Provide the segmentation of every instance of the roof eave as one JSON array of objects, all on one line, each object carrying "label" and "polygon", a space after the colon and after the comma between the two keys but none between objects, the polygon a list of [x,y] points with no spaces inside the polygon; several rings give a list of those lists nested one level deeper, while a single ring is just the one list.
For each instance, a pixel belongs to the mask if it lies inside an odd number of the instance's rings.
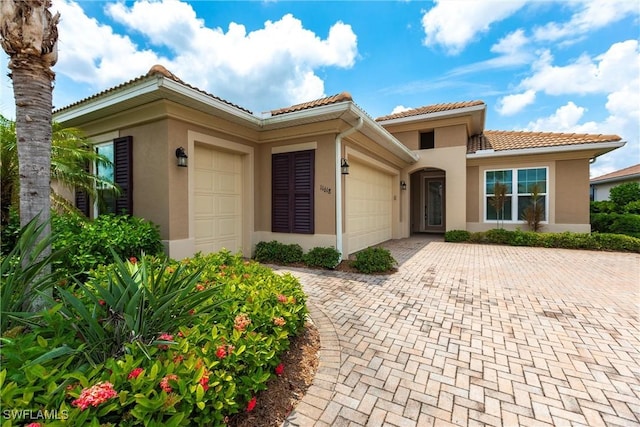
[{"label": "roof eave", "polygon": [[640,179],[640,174],[628,174],[630,175],[626,175],[615,177],[603,179],[590,180],[590,184],[594,184],[595,185],[599,184],[603,184],[615,182],[629,181],[630,180]]},{"label": "roof eave", "polygon": [[129,85],[119,88],[95,98],[91,98],[72,106],[63,108],[54,114],[54,118],[57,122],[64,123],[94,114],[140,96],[158,92],[158,99],[166,98],[177,102],[170,97],[160,96],[160,91],[167,91],[184,99],[194,100],[202,105],[221,111],[222,116],[258,129],[261,123],[261,119],[249,113],[197,90],[163,76],[157,76],[134,82]]},{"label": "roof eave", "polygon": [[147,79],[135,83],[131,85],[116,89],[100,96],[82,101],[74,105],[64,107],[53,113],[53,119],[58,122],[63,123],[94,113],[138,96],[150,93],[159,89],[159,84],[158,79]]},{"label": "roof eave", "polygon": [[364,122],[364,129],[368,130],[378,137],[373,140],[380,140],[379,144],[407,163],[411,164],[415,163],[419,160],[419,156],[409,149],[397,139],[380,124],[369,116],[354,104],[351,102],[351,110],[357,115],[363,118]]},{"label": "roof eave", "polygon": [[480,116],[476,123],[473,123],[474,128],[469,130],[471,135],[480,133],[484,130],[485,118],[486,104],[479,104],[466,107],[435,112],[415,115],[386,120],[376,121],[381,125],[389,126],[391,125],[408,124],[427,120],[431,120],[449,117],[453,117],[467,115],[471,115],[476,112],[480,113]]},{"label": "roof eave", "polygon": [[539,154],[552,154],[576,151],[594,150],[599,151],[593,158],[597,157],[615,149],[619,148],[625,145],[626,141],[604,141],[606,142],[588,143],[567,145],[546,147],[541,147],[520,149],[502,150],[497,151],[493,150],[483,150],[473,153],[468,153],[466,156],[467,159],[477,159],[497,157],[516,156]]}]

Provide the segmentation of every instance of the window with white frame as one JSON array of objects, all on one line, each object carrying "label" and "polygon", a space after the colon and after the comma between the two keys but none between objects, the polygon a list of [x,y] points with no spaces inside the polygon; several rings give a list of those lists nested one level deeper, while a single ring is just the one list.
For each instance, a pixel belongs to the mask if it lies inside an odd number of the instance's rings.
[{"label": "window with white frame", "polygon": [[97,195],[98,195],[94,212],[95,216],[107,213],[116,213],[115,202],[115,196],[113,192],[101,184],[100,180],[104,180],[114,182],[114,171],[113,167],[114,161],[114,146],[112,142],[104,144],[96,145],[95,149],[98,154],[103,156],[109,160],[112,164],[106,165],[96,163],[94,166],[95,174],[99,179],[97,183]]},{"label": "window with white frame", "polygon": [[[538,168],[519,168],[485,171],[485,216],[485,221],[491,221],[522,222],[526,209],[535,203],[542,206],[543,210],[542,221],[547,221],[548,201],[548,167]],[[502,184],[504,191],[501,204],[500,202],[500,190],[496,191]]]}]

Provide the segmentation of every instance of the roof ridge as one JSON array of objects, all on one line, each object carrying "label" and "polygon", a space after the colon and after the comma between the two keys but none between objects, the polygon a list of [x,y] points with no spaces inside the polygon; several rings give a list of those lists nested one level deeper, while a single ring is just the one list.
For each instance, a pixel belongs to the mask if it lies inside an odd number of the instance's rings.
[{"label": "roof ridge", "polygon": [[395,113],[379,117],[375,119],[377,121],[392,120],[392,119],[401,118],[444,111],[449,111],[457,109],[471,107],[473,106],[486,105],[484,101],[480,100],[473,100],[471,101],[462,101],[442,103],[432,104],[414,108],[397,113]]},{"label": "roof ridge", "polygon": [[551,136],[580,137],[591,137],[610,138],[613,140],[619,140],[623,138],[615,134],[600,134],[580,133],[562,132],[540,131],[507,130],[484,130],[483,133],[487,134],[526,134],[530,135]]},{"label": "roof ridge", "polygon": [[130,80],[112,87],[99,92],[90,96],[77,101],[54,111],[54,113],[66,110],[70,108],[99,97],[124,87],[131,85],[148,78],[159,76],[169,79],[184,86],[199,92],[209,97],[217,100],[235,108],[253,115],[253,112],[245,108],[205,91],[185,82],[170,71],[160,64],[154,64],[146,74],[134,78]]},{"label": "roof ridge", "polygon": [[612,178],[622,178],[627,176],[631,176],[635,175],[640,174],[640,163],[638,164],[632,165],[609,173],[592,178],[590,181],[594,181],[605,180]]},{"label": "roof ridge", "polygon": [[290,106],[272,110],[270,112],[271,116],[279,115],[291,112],[304,110],[321,106],[333,104],[341,102],[354,101],[350,93],[346,91],[344,91],[337,94],[320,98],[305,102],[296,104]]}]

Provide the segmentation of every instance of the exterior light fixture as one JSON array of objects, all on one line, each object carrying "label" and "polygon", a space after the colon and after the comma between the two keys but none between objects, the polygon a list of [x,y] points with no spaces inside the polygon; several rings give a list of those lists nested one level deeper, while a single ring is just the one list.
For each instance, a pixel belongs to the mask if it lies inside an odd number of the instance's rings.
[{"label": "exterior light fixture", "polygon": [[178,147],[175,152],[177,160],[177,166],[182,167],[187,167],[187,161],[188,157],[183,147]]},{"label": "exterior light fixture", "polygon": [[349,173],[349,164],[348,164],[346,159],[342,157],[341,162],[341,171],[342,175],[348,175]]},{"label": "exterior light fixture", "polygon": [[405,181],[403,180],[400,181],[400,186],[401,190],[405,190],[407,189],[407,185]]}]

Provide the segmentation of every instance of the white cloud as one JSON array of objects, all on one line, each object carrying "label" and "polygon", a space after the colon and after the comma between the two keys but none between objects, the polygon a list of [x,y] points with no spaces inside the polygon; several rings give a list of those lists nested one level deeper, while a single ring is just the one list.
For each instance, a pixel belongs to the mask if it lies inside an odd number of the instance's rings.
[{"label": "white cloud", "polygon": [[522,50],[529,42],[529,41],[525,35],[523,29],[518,29],[501,39],[489,49],[493,52],[505,55],[515,55],[519,54]]},{"label": "white cloud", "polygon": [[119,83],[147,72],[152,65],[159,62],[169,62],[148,49],[139,49],[128,36],[116,34],[111,27],[99,23],[94,19],[87,16],[79,4],[65,0],[57,0],[53,5],[52,10],[60,11],[61,19],[58,27],[59,33],[59,60],[54,70],[59,74],[63,74],[77,82],[89,83],[101,89],[113,84]]},{"label": "white cloud", "polygon": [[[258,112],[306,101],[324,96],[324,82],[314,71],[319,68],[329,66],[348,68],[354,65],[357,54],[357,38],[350,25],[339,21],[330,27],[327,38],[323,39],[304,27],[302,22],[289,13],[279,20],[265,22],[264,27],[248,33],[243,24],[231,22],[226,32],[220,28],[207,28],[202,20],[198,18],[190,5],[174,0],[164,0],[157,2],[141,0],[128,7],[122,3],[110,4],[106,10],[113,19],[148,38],[152,44],[168,48],[173,54],[168,68],[183,80],[223,98]],[[180,33],[180,37],[173,37],[176,32]]]},{"label": "white cloud", "polygon": [[634,0],[591,0],[587,1],[575,1],[567,2],[563,5],[577,8],[576,12],[568,22],[561,23],[551,22],[534,30],[534,38],[541,41],[555,41],[561,39],[583,35],[618,21],[629,15],[640,15],[640,3]]},{"label": "white cloud", "polygon": [[[127,28],[127,32],[117,33],[113,27],[88,16],[80,4],[69,0],[54,0],[52,10],[60,11],[62,18],[59,25],[60,43],[60,56],[55,72],[77,83],[85,83],[92,92],[110,87],[144,74],[155,64],[160,63],[186,82],[256,112],[285,106],[325,96],[323,80],[315,71],[323,67],[335,67],[348,68],[354,65],[357,55],[357,38],[350,25],[338,21],[328,28],[328,36],[324,39],[304,27],[300,20],[289,14],[276,21],[267,21],[262,28],[248,32],[243,24],[231,22],[226,30],[207,27],[189,4],[174,0],[107,3],[105,13],[115,21]],[[57,98],[66,97],[61,92]]]},{"label": "white cloud", "polygon": [[565,105],[557,109],[553,115],[538,119],[528,124],[525,130],[530,131],[548,131],[559,132],[582,133],[594,133],[596,130],[596,124],[592,122],[582,124],[578,123],[586,111],[586,108],[577,106],[574,102],[570,101]]},{"label": "white cloud", "polygon": [[508,116],[509,115],[513,115],[523,110],[526,106],[530,105],[535,102],[536,95],[535,91],[530,89],[522,93],[505,96],[498,101],[497,111],[502,115]]},{"label": "white cloud", "polygon": [[424,44],[428,46],[442,45],[449,54],[456,54],[460,52],[481,33],[488,32],[492,23],[500,21],[510,16],[526,4],[524,0],[501,1],[495,0],[455,1],[437,0],[435,6],[423,14],[422,23],[425,34]]},{"label": "white cloud", "polygon": [[402,113],[400,112],[408,111],[412,109],[411,107],[406,107],[402,105],[396,105],[398,106],[394,107],[390,114],[392,115],[393,114]]},{"label": "white cloud", "polygon": [[623,42],[613,44],[607,52],[594,58],[585,55],[581,56],[574,62],[564,66],[553,65],[553,58],[549,52],[542,52],[538,61],[533,64],[533,75],[523,80],[521,86],[525,88],[541,91],[551,95],[606,93],[616,90],[622,82],[635,80],[640,74],[640,53],[637,40],[628,40]]}]

